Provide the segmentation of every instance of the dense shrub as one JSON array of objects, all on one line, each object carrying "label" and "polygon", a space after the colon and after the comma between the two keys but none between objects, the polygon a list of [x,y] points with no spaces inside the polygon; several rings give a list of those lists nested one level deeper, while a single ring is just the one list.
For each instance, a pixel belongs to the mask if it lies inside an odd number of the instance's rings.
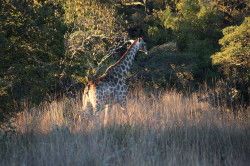
[{"label": "dense shrub", "polygon": [[250,31],[249,33],[250,25],[250,17],[246,17],[244,21],[241,25],[237,26],[233,26],[227,27],[223,29],[223,38],[220,39],[219,42],[222,47],[220,51],[215,53],[212,57],[213,64],[218,65],[222,71],[228,79],[230,84],[230,88],[237,93],[231,96],[234,100],[238,100],[244,98],[247,102],[249,99],[248,93],[249,79],[249,74],[250,43],[249,39],[250,37]]},{"label": "dense shrub", "polygon": [[39,103],[53,88],[57,84],[60,73],[62,72],[61,63],[64,58],[64,35],[67,29],[67,28],[63,21],[63,8],[58,4],[46,1],[45,2],[35,3],[32,1],[2,1],[0,7],[0,64],[0,111],[1,119],[5,111],[14,111],[22,109],[22,101],[27,100],[31,100],[32,102]]},{"label": "dense shrub", "polygon": [[[151,48],[150,52],[150,56],[145,57],[139,56],[142,58],[137,57],[137,62],[134,68],[133,73],[135,73],[136,78],[138,78],[143,81],[147,88],[152,89],[159,89],[166,88],[170,89],[172,88],[176,88],[180,90],[183,90],[190,87],[194,84],[194,78],[193,71],[196,67],[197,60],[190,58],[192,55],[185,53],[179,51],[175,42],[169,42],[164,44]],[[136,80],[131,79],[135,82]]]}]

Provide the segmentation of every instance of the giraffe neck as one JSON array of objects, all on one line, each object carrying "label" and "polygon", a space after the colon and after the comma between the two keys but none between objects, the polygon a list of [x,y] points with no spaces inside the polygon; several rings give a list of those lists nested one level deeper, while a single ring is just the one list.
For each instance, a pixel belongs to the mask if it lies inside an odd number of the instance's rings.
[{"label": "giraffe neck", "polygon": [[106,73],[117,78],[122,78],[126,77],[129,71],[130,70],[134,60],[136,54],[139,49],[139,43],[137,39],[128,49],[123,55],[115,64],[111,66],[107,69]]},{"label": "giraffe neck", "polygon": [[106,79],[110,79],[110,78],[118,80],[122,79],[126,79],[126,77],[132,65],[136,54],[139,49],[139,43],[137,39],[128,49],[116,63],[108,68],[104,74],[95,81],[96,83],[102,80]]}]

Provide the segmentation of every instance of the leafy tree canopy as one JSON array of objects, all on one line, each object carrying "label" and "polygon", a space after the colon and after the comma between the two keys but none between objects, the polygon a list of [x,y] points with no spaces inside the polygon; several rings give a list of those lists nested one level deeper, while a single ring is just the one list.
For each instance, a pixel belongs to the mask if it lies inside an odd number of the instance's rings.
[{"label": "leafy tree canopy", "polygon": [[0,111],[6,110],[13,111],[21,109],[20,103],[21,104],[23,100],[29,99],[36,103],[38,103],[55,88],[62,71],[62,63],[65,54],[64,39],[64,35],[67,30],[67,26],[63,21],[63,9],[59,4],[48,1],[36,2],[38,1],[7,1],[3,0],[0,5],[0,104]]},{"label": "leafy tree canopy", "polygon": [[250,17],[246,17],[242,24],[238,26],[230,26],[223,29],[223,33],[224,37],[219,40],[219,43],[222,47],[220,51],[216,53],[212,56],[213,62],[213,64],[218,65],[222,65],[226,67],[241,67],[245,68],[250,67],[249,61],[250,55],[250,40],[249,42],[250,36]]}]

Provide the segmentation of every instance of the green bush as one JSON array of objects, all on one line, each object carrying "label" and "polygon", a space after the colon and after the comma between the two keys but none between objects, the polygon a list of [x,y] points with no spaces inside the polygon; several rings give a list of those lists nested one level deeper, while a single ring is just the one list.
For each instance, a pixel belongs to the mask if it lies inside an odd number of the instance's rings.
[{"label": "green bush", "polygon": [[249,74],[250,43],[249,39],[250,35],[250,17],[246,17],[242,24],[238,26],[233,26],[227,27],[223,29],[223,37],[218,41],[222,47],[219,52],[213,53],[212,60],[213,64],[218,66],[223,72],[228,79],[231,84],[231,88],[236,88],[235,90],[239,93],[238,97],[242,97],[246,100],[249,100],[248,92],[249,80],[250,72]]},{"label": "green bush", "polygon": [[194,82],[194,78],[193,71],[196,66],[197,60],[192,58],[192,54],[185,53],[178,51],[176,43],[170,42],[157,46],[153,47],[150,51],[150,56],[139,59],[139,56],[136,64],[132,73],[136,73],[137,76],[141,81],[142,79],[145,86],[150,89],[154,89],[171,88],[176,88],[182,90],[191,87]]},{"label": "green bush", "polygon": [[36,3],[29,1],[3,1],[0,6],[0,64],[0,113],[2,118],[4,113],[23,109],[22,104],[25,100],[29,100],[35,103],[39,103],[54,88],[58,81],[62,69],[61,62],[64,58],[65,53],[64,44],[64,35],[67,30],[67,26],[64,24],[63,17],[64,12],[62,8],[59,4],[53,3],[48,1]]},{"label": "green bush", "polygon": [[[155,11],[154,16],[160,20],[160,24],[164,27],[166,32],[170,32],[171,36],[167,36],[177,43],[178,49],[184,54],[191,57],[184,57],[190,60],[195,59],[196,64],[193,64],[192,73],[195,79],[201,81],[215,76],[214,70],[211,65],[211,61],[210,57],[219,47],[217,42],[221,35],[220,31],[223,25],[223,19],[222,14],[215,5],[214,3],[209,3],[201,1],[193,0],[185,1],[187,0],[183,0],[176,2],[167,2],[166,8],[162,10]],[[163,37],[164,33],[161,33]]]}]

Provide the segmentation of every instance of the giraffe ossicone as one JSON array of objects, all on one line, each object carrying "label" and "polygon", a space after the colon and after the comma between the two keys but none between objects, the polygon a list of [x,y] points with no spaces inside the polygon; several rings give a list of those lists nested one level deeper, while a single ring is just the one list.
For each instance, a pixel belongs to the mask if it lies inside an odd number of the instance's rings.
[{"label": "giraffe ossicone", "polygon": [[147,53],[146,44],[142,38],[135,39],[127,50],[117,62],[109,67],[103,75],[95,80],[92,80],[88,82],[84,90],[83,97],[83,108],[86,112],[86,109],[91,110],[94,115],[97,112],[102,110],[106,105],[110,105],[114,104],[119,103],[124,111],[126,108],[126,102],[127,104],[126,98],[128,90],[127,80],[127,76],[132,65],[135,57],[138,51],[142,51]]}]

